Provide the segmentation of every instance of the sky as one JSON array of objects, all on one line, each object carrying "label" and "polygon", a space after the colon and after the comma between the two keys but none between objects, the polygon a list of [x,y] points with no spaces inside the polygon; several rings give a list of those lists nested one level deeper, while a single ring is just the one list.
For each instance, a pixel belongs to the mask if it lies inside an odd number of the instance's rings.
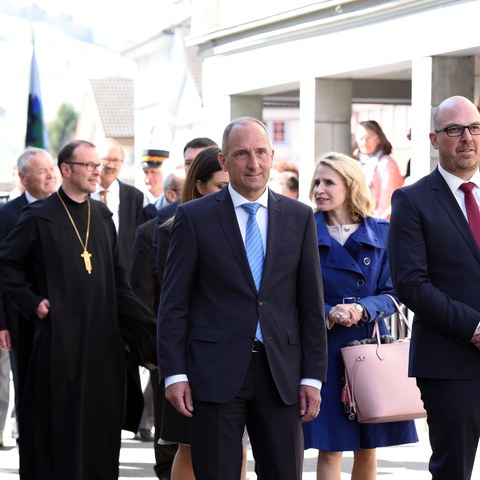
[{"label": "sky", "polygon": [[46,122],[51,122],[56,116],[61,103],[70,103],[78,112],[82,108],[89,79],[110,76],[132,76],[132,61],[116,54],[131,43],[130,39],[143,40],[158,30],[159,16],[152,14],[152,9],[169,4],[170,0],[137,0],[133,1],[95,0],[14,0],[15,8],[36,4],[53,17],[70,13],[79,25],[91,26],[97,45],[108,47],[110,51],[69,37],[55,26],[41,23],[32,27],[23,19],[11,17],[7,25],[3,24],[0,45],[0,57],[3,66],[0,78],[0,184],[10,179],[11,167],[24,145],[31,58],[31,32],[35,32],[35,47],[40,79],[40,85]]},{"label": "sky", "polygon": [[79,24],[91,27],[97,42],[108,46],[114,49],[120,49],[127,44],[130,38],[142,38],[145,31],[155,31],[155,26],[159,24],[158,13],[163,4],[168,3],[164,0],[137,0],[133,1],[105,0],[16,0],[16,6],[27,6],[36,4],[51,15],[71,14]]},{"label": "sky", "polygon": [[27,19],[0,14],[0,23],[4,21],[0,37],[0,57],[2,68],[0,79],[0,184],[10,180],[10,171],[24,145],[32,49],[31,40],[33,31],[35,37],[35,50],[39,73],[45,120],[47,124],[55,118],[62,103],[71,104],[78,113],[83,108],[90,79],[120,76],[132,78],[136,67],[132,59],[121,55],[122,51],[133,44],[152,37],[162,28],[178,20],[179,15],[185,15],[183,9],[178,13],[179,0],[9,0],[15,8],[27,7],[35,4],[51,16],[71,15],[78,25],[91,28],[96,45],[78,40],[51,23],[30,24]]}]

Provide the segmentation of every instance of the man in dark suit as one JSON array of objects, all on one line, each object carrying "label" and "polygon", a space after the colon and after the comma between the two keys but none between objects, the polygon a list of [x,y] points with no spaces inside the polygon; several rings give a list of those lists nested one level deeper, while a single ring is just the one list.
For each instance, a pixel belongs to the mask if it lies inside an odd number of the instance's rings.
[{"label": "man in dark suit", "polygon": [[[56,190],[57,185],[56,170],[52,157],[48,152],[40,148],[28,147],[20,156],[17,161],[17,169],[20,181],[24,187],[23,193],[0,208],[0,244],[4,240],[16,224],[23,210],[28,204],[45,198]],[[2,356],[10,351],[10,364],[12,369],[15,392],[15,401],[17,414],[22,384],[31,347],[31,338],[32,332],[30,323],[25,320],[14,305],[4,297],[4,293],[0,290],[0,347]],[[9,372],[7,376],[0,378],[0,382],[6,382],[6,387],[1,391],[6,391],[8,396]],[[0,438],[4,426],[0,425]]]},{"label": "man in dark suit", "polygon": [[[314,221],[311,207],[269,191],[266,187],[274,154],[266,127],[256,119],[244,117],[232,122],[225,130],[219,162],[230,177],[230,185],[219,192],[179,206],[176,213],[162,290],[158,319],[157,350],[161,378],[165,380],[167,398],[181,414],[192,418],[191,428],[192,456],[196,480],[237,480],[240,476],[242,457],[241,439],[246,424],[261,480],[292,480],[301,478],[303,451],[301,421],[309,421],[317,415],[320,405],[320,388],[326,373],[326,337],[324,320],[322,286]],[[252,257],[252,229],[256,232],[255,251],[262,259],[260,284],[257,266]],[[257,228],[242,205],[253,203],[259,208]]]},{"label": "man in dark suit", "polygon": [[125,267],[128,271],[130,264],[131,252],[137,226],[138,226],[146,220],[143,209],[147,202],[145,195],[138,188],[117,180],[124,162],[124,152],[121,144],[113,139],[107,139],[104,148],[101,152],[102,169],[100,174],[98,186],[95,193],[90,196],[96,199],[102,201],[108,206],[113,215],[113,220],[117,231],[120,254]]},{"label": "man in dark suit", "polygon": [[[439,152],[439,165],[434,171],[414,184],[396,191],[393,196],[391,222],[388,245],[392,276],[399,298],[415,313],[411,344],[409,374],[416,377],[427,413],[432,454],[429,465],[433,480],[470,480],[480,434],[480,249],[473,233],[480,225],[472,215],[479,217],[478,207],[480,186],[480,115],[475,105],[464,97],[456,96],[447,99],[439,105],[433,118],[433,130],[430,134],[431,145]],[[473,186],[474,197],[470,203],[469,195],[462,190]]]},{"label": "man in dark suit", "polygon": [[[111,138],[107,138],[103,147],[99,150],[102,166],[96,191],[90,196],[106,204],[112,213],[112,217],[116,230],[121,261],[129,275],[130,261],[136,228],[145,221],[144,206],[147,202],[145,195],[135,187],[118,180],[125,158],[124,150],[119,142]],[[135,433],[140,428],[144,428],[141,424],[142,413],[144,409],[149,397],[145,399],[141,384],[138,366],[131,357],[127,357],[126,416],[124,428]]]}]

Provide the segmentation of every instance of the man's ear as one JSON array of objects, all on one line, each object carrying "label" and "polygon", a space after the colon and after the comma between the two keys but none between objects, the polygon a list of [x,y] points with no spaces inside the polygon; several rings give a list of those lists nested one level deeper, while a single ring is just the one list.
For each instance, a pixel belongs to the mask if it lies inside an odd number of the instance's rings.
[{"label": "man's ear", "polygon": [[438,138],[436,133],[434,132],[430,132],[429,135],[430,141],[434,149],[438,149]]},{"label": "man's ear", "polygon": [[60,172],[62,177],[65,176],[68,178],[70,176],[71,170],[71,166],[66,163],[62,163],[60,166]]},{"label": "man's ear", "polygon": [[24,173],[22,172],[18,172],[18,176],[20,180],[20,181],[24,187],[27,187],[27,182],[25,178],[26,177]]},{"label": "man's ear", "polygon": [[171,203],[172,203],[178,199],[178,195],[177,195],[176,191],[170,189],[165,192],[165,196],[168,202]]},{"label": "man's ear", "polygon": [[226,172],[228,171],[226,167],[226,160],[222,152],[219,152],[218,155],[218,161],[220,165],[222,170]]}]

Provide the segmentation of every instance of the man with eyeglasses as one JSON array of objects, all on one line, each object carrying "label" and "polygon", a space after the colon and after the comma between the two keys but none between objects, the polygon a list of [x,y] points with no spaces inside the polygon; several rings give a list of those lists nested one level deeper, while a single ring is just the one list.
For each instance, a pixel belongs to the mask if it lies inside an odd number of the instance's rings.
[{"label": "man with eyeglasses", "polygon": [[20,476],[21,480],[38,479],[61,480],[117,480],[119,454],[124,417],[125,379],[125,348],[141,364],[155,364],[155,318],[131,290],[121,261],[111,212],[102,203],[90,199],[89,195],[96,190],[101,164],[95,145],[79,139],[63,147],[58,154],[58,165],[64,182],[58,191],[47,198],[30,206],[0,247],[0,284],[24,316],[31,322],[34,329],[33,343],[20,408]]},{"label": "man with eyeglasses", "polygon": [[118,180],[124,161],[125,155],[121,144],[113,139],[107,138],[104,147],[99,151],[102,165],[96,190],[91,197],[106,204],[112,213],[112,218],[116,228],[121,258],[128,272],[130,261],[131,251],[137,227],[146,220],[143,209],[148,203],[146,196],[140,190],[133,186]]},{"label": "man with eyeglasses", "polygon": [[428,416],[429,434],[432,451],[429,467],[433,480],[470,480],[480,435],[480,218],[479,208],[480,194],[480,115],[475,105],[465,97],[452,96],[438,106],[433,118],[433,130],[430,134],[431,145],[439,152],[439,165],[434,171],[414,184],[396,191],[393,195],[388,249],[393,281],[400,300],[415,313],[411,345],[409,375],[416,377]]},{"label": "man with eyeglasses", "polygon": [[[99,151],[102,165],[96,190],[90,197],[105,203],[112,213],[112,219],[115,225],[121,260],[128,274],[130,274],[130,261],[136,228],[146,220],[143,208],[149,203],[145,194],[135,187],[119,180],[119,176],[125,160],[125,154],[121,144],[112,138],[107,138]],[[142,388],[138,365],[127,356],[126,415],[123,428],[136,434],[142,426],[142,414],[145,410],[145,396]]]}]

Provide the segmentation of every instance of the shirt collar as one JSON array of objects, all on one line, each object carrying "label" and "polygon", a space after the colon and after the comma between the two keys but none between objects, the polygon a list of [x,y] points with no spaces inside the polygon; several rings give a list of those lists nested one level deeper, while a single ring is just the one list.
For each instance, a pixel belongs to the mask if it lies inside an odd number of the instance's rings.
[{"label": "shirt collar", "polygon": [[26,190],[25,191],[25,196],[29,204],[34,202],[38,201],[38,199],[32,195]]},{"label": "shirt collar", "polygon": [[[457,191],[461,184],[465,183],[464,180],[448,172],[438,163],[438,168],[439,172],[442,176],[446,182],[453,194]],[[480,174],[478,168],[477,170],[469,180],[469,181],[475,183],[476,187],[480,187]]]},{"label": "shirt collar", "polygon": [[[230,183],[228,185],[228,189],[235,209],[245,203],[253,203],[244,197],[234,190]],[[264,193],[254,202],[257,203],[268,209],[268,188],[266,188]]]},{"label": "shirt collar", "polygon": [[[106,190],[111,193],[114,194],[118,193],[119,191],[119,184],[118,179],[117,179],[112,182],[112,183]],[[99,193],[106,189],[99,183],[97,183],[96,192],[97,193]]]}]

